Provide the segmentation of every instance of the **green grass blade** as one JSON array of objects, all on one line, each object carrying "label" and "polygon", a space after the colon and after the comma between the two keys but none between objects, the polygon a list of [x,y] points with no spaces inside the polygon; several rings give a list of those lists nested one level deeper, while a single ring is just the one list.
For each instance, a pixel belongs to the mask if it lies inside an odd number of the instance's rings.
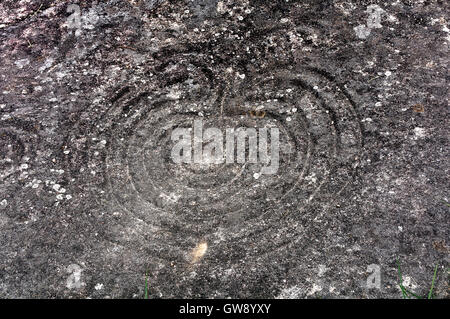
[{"label": "green grass blade", "polygon": [[404,299],[409,298],[405,288],[404,287],[402,283],[403,283],[402,275],[400,265],[399,259],[397,258],[398,271],[399,281],[399,286],[402,292],[403,297]]},{"label": "green grass blade", "polygon": [[399,282],[399,286],[402,292],[403,297],[404,299],[408,298],[409,300],[410,296],[412,296],[418,299],[419,299],[423,298],[421,297],[407,289],[403,286],[403,281],[400,264],[399,260],[397,258],[398,270]]},{"label": "green grass blade", "polygon": [[413,296],[418,299],[422,299],[422,297],[412,292],[405,288],[406,291]]},{"label": "green grass blade", "polygon": [[149,299],[148,296],[148,277],[146,273],[145,278],[145,290],[144,299]]},{"label": "green grass blade", "polygon": [[403,298],[405,299],[409,298],[408,294],[406,290],[403,286],[404,285],[400,285],[400,287],[402,291]]},{"label": "green grass blade", "polygon": [[[409,298],[412,296],[418,299],[426,298],[426,295],[422,297],[414,293],[407,289],[403,286],[403,281],[399,259],[397,257],[398,272],[399,282],[398,284],[402,292],[403,297],[404,299]],[[434,273],[430,290],[428,294],[428,299],[432,299],[433,297],[433,291],[437,275],[438,263],[435,267]]]},{"label": "green grass blade", "polygon": [[438,266],[438,264],[436,264],[433,277],[432,282],[431,288],[428,295],[428,299],[432,299],[432,294],[434,287],[436,277]]}]

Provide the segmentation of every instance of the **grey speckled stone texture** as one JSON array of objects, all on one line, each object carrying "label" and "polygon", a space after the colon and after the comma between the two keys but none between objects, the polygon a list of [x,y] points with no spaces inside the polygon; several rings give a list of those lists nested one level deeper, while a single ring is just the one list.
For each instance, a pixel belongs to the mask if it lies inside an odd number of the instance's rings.
[{"label": "grey speckled stone texture", "polygon": [[[434,296],[448,299],[449,223],[449,142],[448,107],[450,20],[448,1],[429,0],[365,1],[228,1],[49,1],[1,1],[0,7],[0,298],[143,298],[145,275],[149,276],[151,298],[401,298],[397,275],[397,258],[401,263],[405,287],[425,295],[431,284],[435,264],[439,264]],[[275,175],[258,175],[261,164],[176,165],[171,159],[171,132],[178,127],[189,128],[195,119],[202,119],[205,128],[254,127],[277,127],[280,131],[280,166]],[[372,269],[380,269],[380,288],[366,286]]]}]

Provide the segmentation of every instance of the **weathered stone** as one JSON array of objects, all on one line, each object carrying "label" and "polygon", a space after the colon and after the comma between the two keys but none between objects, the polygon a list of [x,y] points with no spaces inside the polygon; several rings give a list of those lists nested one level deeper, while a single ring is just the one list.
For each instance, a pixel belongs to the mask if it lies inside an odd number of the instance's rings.
[{"label": "weathered stone", "polygon": [[[1,1],[0,15],[0,297],[143,298],[145,275],[149,276],[151,298],[191,297],[370,298],[399,298],[397,259],[401,262],[405,284],[420,294],[428,292],[435,264],[439,264],[435,296],[448,299],[447,273],[449,246],[448,150],[448,85],[449,5],[443,1],[397,1],[393,3],[356,1],[116,1],[33,1]],[[276,175],[261,175],[259,163],[185,164],[175,164],[171,159],[171,131],[178,127],[192,127],[193,119],[202,119],[205,128],[272,127],[280,128],[280,163]],[[370,275],[380,270],[381,281]]]}]

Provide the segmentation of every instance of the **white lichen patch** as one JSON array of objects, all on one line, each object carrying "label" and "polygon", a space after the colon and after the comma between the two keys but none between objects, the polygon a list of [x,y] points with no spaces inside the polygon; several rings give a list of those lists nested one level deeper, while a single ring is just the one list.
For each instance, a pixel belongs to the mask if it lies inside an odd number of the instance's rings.
[{"label": "white lichen patch", "polygon": [[208,249],[208,244],[205,242],[201,242],[195,247],[191,253],[192,261],[190,261],[194,264],[199,262],[206,253]]},{"label": "white lichen patch", "polygon": [[96,289],[94,290],[102,290],[104,286],[103,284],[99,283],[97,283],[94,288]]},{"label": "white lichen patch", "polygon": [[416,127],[414,130],[414,139],[420,139],[426,137],[427,133],[426,135],[426,130],[424,128]]},{"label": "white lichen patch", "polygon": [[365,39],[369,37],[371,33],[372,29],[382,28],[381,20],[382,22],[382,16],[385,12],[382,8],[377,5],[369,5],[366,11],[368,15],[365,26],[364,23],[353,28],[356,34],[359,39]]},{"label": "white lichen patch", "polygon": [[70,273],[70,274],[66,281],[66,287],[69,289],[79,289],[86,285],[85,284],[81,279],[82,271],[83,271],[81,267],[76,264],[72,264],[67,267],[67,272]]},{"label": "white lichen patch", "polygon": [[15,63],[15,65],[18,67],[16,68],[22,69],[30,63],[29,59],[20,59],[22,60],[17,60]]},{"label": "white lichen patch", "polygon": [[181,98],[181,91],[175,90],[173,90],[169,92],[166,96],[168,99],[173,100],[177,100]]},{"label": "white lichen patch", "polygon": [[[407,289],[411,291],[414,291],[418,286],[413,279],[409,276],[402,276],[403,281],[402,285]],[[399,285],[397,285],[397,289],[401,290],[401,289]]]},{"label": "white lichen patch", "polygon": [[276,298],[277,299],[297,299],[301,298],[302,293],[302,289],[300,287],[295,286],[291,287],[282,289],[280,293]]},{"label": "white lichen patch", "polygon": [[174,203],[178,202],[178,201],[181,197],[181,195],[178,195],[174,193],[167,194],[163,193],[162,193],[158,196],[162,199],[169,203]]},{"label": "white lichen patch", "polygon": [[308,296],[311,296],[317,293],[318,292],[322,291],[323,288],[320,286],[314,283],[313,286],[307,293]]},{"label": "white lichen patch", "polygon": [[327,267],[324,265],[319,265],[318,268],[318,275],[319,277],[323,276],[326,271],[327,271]]},{"label": "white lichen patch", "polygon": [[65,193],[66,191],[66,189],[62,187],[58,184],[54,184],[52,188],[54,188],[52,189],[59,193]]}]

